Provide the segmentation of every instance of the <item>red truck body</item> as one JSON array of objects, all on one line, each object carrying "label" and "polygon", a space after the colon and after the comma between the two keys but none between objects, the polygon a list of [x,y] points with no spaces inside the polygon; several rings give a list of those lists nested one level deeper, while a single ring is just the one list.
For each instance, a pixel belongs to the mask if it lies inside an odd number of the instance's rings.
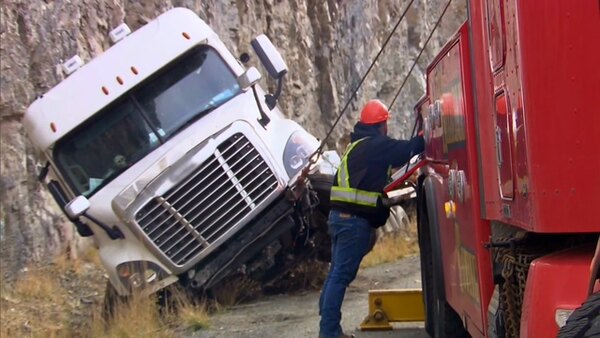
[{"label": "red truck body", "polygon": [[557,310],[573,310],[588,297],[588,285],[598,277],[590,273],[600,230],[600,212],[594,210],[600,200],[600,107],[597,100],[600,95],[600,3],[596,0],[552,0],[536,1],[514,0],[470,0],[468,4],[468,19],[427,68],[427,92],[414,109],[422,116],[426,142],[426,166],[419,171],[419,239],[421,247],[424,289],[429,331],[433,336],[449,336],[435,323],[438,315],[444,315],[446,323],[454,315],[472,337],[502,336],[499,330],[507,337],[555,337],[559,329]]}]

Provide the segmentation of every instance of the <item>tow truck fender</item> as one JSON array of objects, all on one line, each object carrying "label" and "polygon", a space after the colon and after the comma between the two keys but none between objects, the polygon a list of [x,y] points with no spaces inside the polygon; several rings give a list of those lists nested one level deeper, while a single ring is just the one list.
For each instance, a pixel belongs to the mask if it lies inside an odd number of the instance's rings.
[{"label": "tow truck fender", "polygon": [[589,283],[591,262],[594,254],[594,246],[588,245],[552,253],[538,258],[531,262],[524,292],[520,327],[521,337],[553,337],[557,335],[559,329],[557,321],[557,311],[563,310],[573,310],[579,307],[587,297],[587,288]]},{"label": "tow truck fender", "polygon": [[[423,293],[423,299],[425,307],[425,325],[428,333],[435,335],[434,323],[438,320],[435,316],[435,310],[430,307],[435,302],[433,298],[435,294],[445,300],[445,289],[443,279],[443,268],[441,256],[441,244],[439,231],[438,216],[436,206],[436,201],[433,177],[427,176],[423,176],[419,181],[417,197],[418,219],[417,225],[418,229],[418,239],[421,253],[420,257]],[[428,281],[426,270],[430,263],[432,267],[431,276],[432,285],[427,285]],[[440,278],[438,282],[435,281],[436,277]]]},{"label": "tow truck fender", "polygon": [[[426,176],[423,180],[421,189],[424,193],[419,197],[419,207],[425,207],[426,209],[428,222],[426,223],[427,228],[422,228],[424,226],[420,221],[418,225],[420,234],[421,231],[428,231],[430,236],[431,250],[433,261],[434,268],[438,277],[443,277],[443,265],[441,248],[440,229],[438,220],[437,199],[435,194],[434,181],[433,183],[434,178],[430,176]],[[440,294],[445,296],[445,292],[444,283],[441,283],[437,285],[439,290]]]}]

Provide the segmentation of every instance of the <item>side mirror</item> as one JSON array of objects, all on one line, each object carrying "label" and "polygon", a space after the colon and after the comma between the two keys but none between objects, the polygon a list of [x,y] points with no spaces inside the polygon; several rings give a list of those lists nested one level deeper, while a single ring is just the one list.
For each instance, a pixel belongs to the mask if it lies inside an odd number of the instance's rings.
[{"label": "side mirror", "polygon": [[243,74],[239,76],[237,80],[240,87],[243,91],[245,91],[255,84],[261,79],[261,75],[259,71],[254,67],[249,67]]},{"label": "side mirror", "polygon": [[251,44],[261,62],[268,72],[270,76],[276,79],[281,78],[285,73],[286,75],[288,69],[281,55],[277,50],[270,40],[266,35],[262,34],[251,41]]},{"label": "side mirror", "polygon": [[69,218],[73,220],[84,214],[90,207],[90,202],[85,196],[81,195],[75,198],[66,204],[64,208],[66,213]]}]

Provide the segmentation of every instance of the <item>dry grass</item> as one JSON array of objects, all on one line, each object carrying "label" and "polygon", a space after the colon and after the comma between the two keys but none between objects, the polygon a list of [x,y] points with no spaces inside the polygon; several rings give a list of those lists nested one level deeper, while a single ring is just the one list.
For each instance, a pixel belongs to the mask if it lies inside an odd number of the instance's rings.
[{"label": "dry grass", "polygon": [[409,228],[401,231],[397,233],[389,234],[382,236],[375,245],[372,251],[366,256],[364,258],[361,264],[361,268],[364,268],[398,260],[403,257],[416,254],[418,253],[418,246],[416,230],[416,225],[413,221]]},{"label": "dry grass", "polygon": [[[96,251],[90,250],[80,254],[78,261],[59,256],[52,264],[30,267],[21,273],[18,279],[12,284],[2,283],[0,290],[0,337],[60,338],[65,337],[105,337],[109,338],[148,337],[176,337],[189,336],[191,331],[210,328],[210,313],[256,298],[261,292],[261,287],[251,280],[243,279],[226,283],[216,302],[209,305],[205,303],[197,304],[180,295],[174,295],[170,302],[175,308],[168,307],[161,315],[155,298],[134,296],[130,302],[119,308],[110,324],[101,317],[106,279]],[[415,225],[396,234],[382,237],[363,261],[361,268],[392,261],[418,252]],[[306,261],[269,286],[276,292],[285,292],[320,288],[328,270],[325,262]]]},{"label": "dry grass", "polygon": [[156,298],[135,294],[126,302],[119,303],[110,322],[106,323],[98,307],[94,313],[87,337],[109,338],[140,337],[167,338],[184,336],[186,332],[210,328],[210,316],[204,303],[196,304],[183,294],[174,290],[167,304],[161,309]]},{"label": "dry grass", "polygon": [[187,332],[210,327],[210,319],[205,305],[195,305],[184,297],[175,298],[171,303],[176,305],[176,310],[169,308],[161,316],[155,298],[149,297],[134,296],[130,302],[119,307],[110,323],[106,323],[102,315],[103,298],[106,279],[98,261],[97,254],[89,252],[75,261],[60,257],[54,262],[45,266],[32,266],[23,271],[13,284],[3,283],[0,289],[0,337],[26,337],[39,338],[86,337],[126,338],[131,337],[182,337]]},{"label": "dry grass", "polygon": [[118,308],[114,315],[113,319],[107,324],[103,319],[99,308],[94,312],[91,325],[90,325],[88,337],[122,338],[127,337],[174,337],[178,335],[159,314],[158,307],[154,297],[143,297],[138,295],[134,295],[132,300],[126,303],[119,304]]},{"label": "dry grass", "polygon": [[59,276],[53,265],[45,267],[30,267],[23,271],[20,278],[10,288],[3,285],[0,302],[0,336],[5,337],[66,337],[69,325],[70,309],[73,303],[67,297],[63,297],[60,284]]},{"label": "dry grass", "polygon": [[163,307],[162,318],[172,325],[171,326],[193,331],[210,328],[211,322],[210,313],[219,310],[219,305],[214,305],[207,300],[190,299],[186,294],[179,289],[173,288],[167,306]]},{"label": "dry grass", "polygon": [[14,287],[14,296],[22,299],[39,300],[52,302],[57,300],[56,290],[59,287],[58,282],[54,276],[46,269],[28,268],[21,279],[17,280]]},{"label": "dry grass", "polygon": [[195,331],[203,329],[208,329],[211,325],[211,319],[206,305],[197,305],[195,306],[188,302],[182,305],[178,312],[178,317],[184,327],[190,330]]}]

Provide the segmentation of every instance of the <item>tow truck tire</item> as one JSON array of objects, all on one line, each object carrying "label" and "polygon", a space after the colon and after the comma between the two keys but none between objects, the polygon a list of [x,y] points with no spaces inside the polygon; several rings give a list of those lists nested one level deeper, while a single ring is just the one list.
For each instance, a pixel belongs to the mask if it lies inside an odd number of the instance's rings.
[{"label": "tow truck tire", "polygon": [[577,338],[600,337],[600,292],[590,296],[582,305],[573,312],[567,321],[565,326],[561,328],[558,334],[558,338]]},{"label": "tow truck tire", "polygon": [[447,302],[445,296],[443,269],[439,238],[433,233],[437,229],[435,209],[433,201],[426,201],[426,196],[423,192],[419,198],[417,214],[418,216],[418,238],[420,249],[422,284],[423,296],[425,311],[425,327],[426,331],[431,337],[438,338],[457,338],[470,337],[463,325],[461,318]]}]

